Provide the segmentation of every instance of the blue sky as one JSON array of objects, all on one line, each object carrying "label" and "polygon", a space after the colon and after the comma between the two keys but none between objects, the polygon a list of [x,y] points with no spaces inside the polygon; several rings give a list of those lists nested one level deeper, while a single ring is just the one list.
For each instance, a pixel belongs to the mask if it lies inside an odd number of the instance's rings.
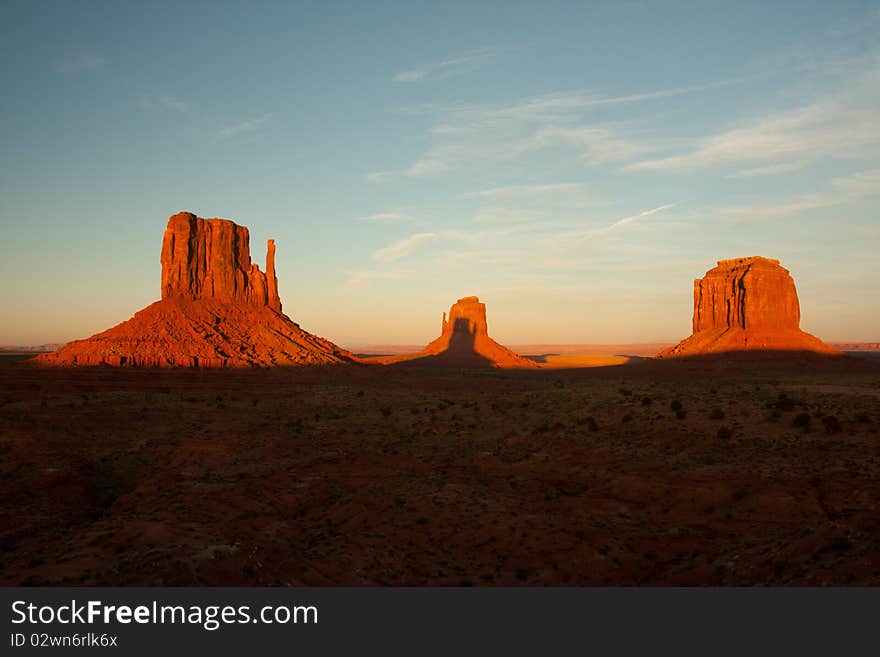
[{"label": "blue sky", "polygon": [[234,220],[251,228],[253,260],[263,263],[265,239],[276,238],[280,291],[285,311],[306,329],[345,345],[426,343],[439,332],[440,316],[458,297],[475,294],[488,303],[491,334],[507,343],[614,343],[681,339],[691,332],[692,282],[722,258],[757,255],[779,258],[797,280],[804,329],[830,340],[880,340],[880,211],[880,2],[516,3],[405,2],[197,3],[6,2],[0,10],[0,229],[0,307],[0,343],[30,344],[84,337],[126,319],[159,297],[159,248],[167,216],[182,210]]}]

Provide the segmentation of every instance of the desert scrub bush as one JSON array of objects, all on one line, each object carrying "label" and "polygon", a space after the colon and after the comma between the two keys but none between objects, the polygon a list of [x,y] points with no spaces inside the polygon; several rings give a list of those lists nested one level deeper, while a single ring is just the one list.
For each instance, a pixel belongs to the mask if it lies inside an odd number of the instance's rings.
[{"label": "desert scrub bush", "polygon": [[589,431],[594,432],[599,430],[599,426],[596,420],[591,416],[585,419],[586,425]]},{"label": "desert scrub bush", "polygon": [[632,396],[633,393],[631,389],[621,388],[619,388],[619,393],[624,396]]},{"label": "desert scrub bush", "polygon": [[633,419],[632,415],[628,414],[627,414],[623,416],[622,421],[623,423],[627,423],[632,421]]},{"label": "desert scrub bush", "polygon": [[391,407],[386,406],[379,409],[381,413],[384,418],[388,418],[392,415],[392,411]]},{"label": "desert scrub bush", "polygon": [[643,406],[650,406],[653,402],[653,401],[650,397],[646,396],[642,398],[641,402]]},{"label": "desert scrub bush", "polygon": [[797,404],[795,400],[791,398],[784,392],[780,392],[776,400],[768,405],[780,411],[790,411],[794,409]]},{"label": "desert scrub bush", "polygon": [[90,507],[87,512],[90,517],[94,519],[100,518],[113,504],[118,498],[134,490],[136,483],[134,478],[117,470],[114,466],[107,462],[102,461],[83,468],[82,473],[86,480],[86,492]]},{"label": "desert scrub bush", "polygon": [[729,440],[732,436],[732,431],[729,427],[725,426],[721,426],[718,430],[717,434],[717,438],[721,440]]},{"label": "desert scrub bush", "polygon": [[670,407],[672,411],[677,412],[681,410],[682,410],[683,406],[680,400],[674,400],[670,403]]},{"label": "desert scrub bush", "polygon": [[685,419],[686,415],[686,411],[680,408],[679,409],[675,411],[675,415],[676,419],[681,420]]},{"label": "desert scrub bush", "polygon": [[794,418],[792,426],[798,428],[809,428],[811,421],[811,416],[807,413],[800,413]]},{"label": "desert scrub bush", "polygon": [[724,411],[720,408],[714,408],[710,413],[710,418],[717,420],[724,419],[725,415]]},{"label": "desert scrub bush", "polygon": [[836,416],[829,415],[822,418],[823,424],[827,433],[832,434],[836,434],[842,432],[842,427]]}]

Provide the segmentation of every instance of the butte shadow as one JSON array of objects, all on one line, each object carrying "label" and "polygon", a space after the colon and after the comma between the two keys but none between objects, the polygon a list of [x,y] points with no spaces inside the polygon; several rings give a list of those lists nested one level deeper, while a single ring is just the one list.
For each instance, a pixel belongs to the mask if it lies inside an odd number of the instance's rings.
[{"label": "butte shadow", "polygon": [[136,313],[131,319],[87,339],[71,342],[54,352],[40,356],[29,362],[47,366],[101,365],[147,367],[253,367],[337,364],[357,361],[352,354],[329,341],[306,332],[281,311],[274,265],[275,243],[269,239],[265,273],[250,258],[248,229],[226,219],[202,219],[187,211],[170,216],[164,235],[161,256],[161,300]]},{"label": "butte shadow", "polygon": [[390,365],[448,368],[491,368],[534,369],[539,366],[533,361],[522,357],[490,338],[488,334],[486,311],[486,305],[475,296],[460,298],[450,309],[448,317],[444,312],[441,327],[441,335],[422,350],[414,354],[376,358],[372,362]]}]

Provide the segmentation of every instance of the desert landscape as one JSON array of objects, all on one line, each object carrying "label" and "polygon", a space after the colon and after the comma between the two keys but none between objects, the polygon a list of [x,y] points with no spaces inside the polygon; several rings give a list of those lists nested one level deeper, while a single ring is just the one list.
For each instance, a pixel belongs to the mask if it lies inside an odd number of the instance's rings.
[{"label": "desert landscape", "polygon": [[[880,581],[880,9],[877,0],[840,2],[427,2],[211,3],[41,3],[11,0],[0,22],[0,144],[0,587],[49,587],[26,596],[68,596],[65,587],[879,587]],[[559,591],[556,608],[524,599],[550,591],[476,592],[501,598],[537,620],[522,624],[497,605],[501,628],[529,626],[544,645],[563,623],[587,635],[611,613],[614,591]],[[359,640],[366,625],[380,640],[422,627],[375,605],[381,625],[349,606],[359,625],[344,625],[331,590],[258,593],[327,599],[324,630]],[[786,627],[722,591],[738,614],[696,603],[732,631]],[[625,614],[626,633],[653,640],[648,619]],[[453,605],[437,599],[449,615],[423,613],[454,638]],[[800,589],[796,599],[822,620],[832,615]],[[854,623],[861,617],[829,597],[822,601]],[[835,646],[854,632],[823,627]],[[688,607],[662,603],[688,627]],[[16,625],[12,642],[38,635]],[[248,646],[271,633],[254,625]],[[305,634],[278,634],[288,647]]]},{"label": "desert landscape", "polygon": [[726,358],[558,370],[425,370],[354,365],[244,370],[43,369],[5,363],[0,367],[3,499],[0,580],[5,585],[687,585],[839,585],[880,584],[880,371],[859,361],[826,363],[821,357],[785,357],[756,364]]},{"label": "desert landscape", "polygon": [[0,583],[7,585],[443,585],[864,585],[880,583],[880,369],[867,344],[844,352],[799,330],[799,303],[793,279],[774,259],[746,258],[724,261],[695,283],[693,334],[678,345],[536,346],[519,355],[489,338],[486,304],[474,296],[460,298],[442,318],[440,337],[414,353],[359,356],[306,332],[281,312],[270,240],[266,274],[250,261],[247,228],[182,212],[169,218],[162,246],[162,299],[112,329],[33,358],[0,362],[0,494]]}]

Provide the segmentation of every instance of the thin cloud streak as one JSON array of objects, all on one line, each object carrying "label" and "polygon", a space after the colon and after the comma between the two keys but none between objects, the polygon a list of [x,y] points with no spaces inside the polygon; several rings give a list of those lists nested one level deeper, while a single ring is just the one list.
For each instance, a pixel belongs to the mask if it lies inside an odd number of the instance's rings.
[{"label": "thin cloud streak", "polygon": [[474,221],[480,223],[503,223],[507,224],[528,222],[543,217],[542,213],[533,211],[505,208],[488,208],[480,211],[474,218]]},{"label": "thin cloud streak", "polygon": [[362,287],[374,281],[387,280],[399,280],[404,278],[404,274],[400,272],[388,272],[366,271],[352,273],[347,284],[352,287]]},{"label": "thin cloud streak", "polygon": [[619,220],[608,226],[602,229],[598,229],[598,232],[603,233],[609,232],[620,227],[632,224],[639,220],[665,211],[680,204],[676,202],[653,208]]},{"label": "thin cloud streak", "polygon": [[621,162],[673,147],[678,143],[667,140],[633,140],[620,135],[622,124],[598,123],[583,123],[583,113],[598,106],[641,102],[702,91],[741,82],[753,78],[745,77],[621,96],[603,97],[583,92],[556,93],[530,97],[505,105],[460,104],[456,105],[427,105],[402,111],[440,115],[441,121],[429,130],[433,143],[415,162],[405,168],[367,173],[368,180],[376,183],[429,175],[467,167],[483,166],[487,163],[509,163],[524,156],[547,150],[565,148],[579,150],[579,158],[586,163]]},{"label": "thin cloud streak", "polygon": [[363,221],[378,223],[389,223],[387,224],[412,222],[416,220],[416,218],[408,214],[396,212],[387,212],[383,213],[377,213],[360,218]]},{"label": "thin cloud streak", "polygon": [[575,231],[570,231],[557,235],[555,239],[570,239],[594,237],[607,234],[622,227],[634,224],[645,218],[662,213],[681,204],[678,202],[674,202],[646,210],[640,212],[636,214],[622,218],[606,226],[598,228],[588,228]]},{"label": "thin cloud streak", "polygon": [[243,122],[226,127],[220,130],[218,136],[223,139],[232,137],[243,132],[253,131],[259,128],[269,119],[270,115],[267,114],[263,116],[243,121]]},{"label": "thin cloud streak", "polygon": [[401,71],[392,76],[392,81],[396,83],[410,83],[419,81],[429,77],[446,76],[461,72],[462,67],[473,62],[490,58],[495,56],[506,48],[485,48],[460,55],[447,58],[433,65],[419,68]]},{"label": "thin cloud streak", "polygon": [[69,55],[62,60],[56,63],[55,70],[60,73],[81,73],[96,70],[104,67],[105,61],[101,56],[91,53],[81,53],[77,54]]},{"label": "thin cloud streak", "polygon": [[426,75],[426,71],[414,70],[403,71],[394,75],[391,81],[398,82],[413,82],[422,79]]},{"label": "thin cloud streak", "polygon": [[721,214],[731,217],[739,224],[749,224],[782,218],[795,214],[823,208],[841,205],[880,193],[880,170],[866,170],[830,180],[831,191],[819,194],[802,195],[786,202],[761,204],[746,206],[725,207],[720,209]]},{"label": "thin cloud streak", "polygon": [[496,187],[478,191],[463,193],[458,196],[460,198],[497,198],[501,197],[508,198],[512,197],[514,198],[552,193],[580,191],[585,187],[585,183],[557,183],[555,184],[533,185],[524,185],[500,187]]},{"label": "thin cloud streak", "polygon": [[436,237],[436,233],[416,233],[389,245],[373,253],[372,259],[383,262],[389,262],[397,260],[410,254]]},{"label": "thin cloud streak", "polygon": [[876,154],[880,146],[880,123],[877,119],[877,108],[880,103],[880,60],[875,60],[870,70],[859,75],[851,76],[837,93],[823,95],[812,103],[754,118],[738,127],[692,141],[692,149],[684,153],[635,162],[625,166],[621,170],[632,172],[689,170],[732,163],[798,157],[800,161],[825,156],[853,156],[868,152]]},{"label": "thin cloud streak", "polygon": [[159,104],[163,107],[181,112],[185,112],[189,110],[189,106],[186,102],[167,96],[163,96],[158,99]]},{"label": "thin cloud streak", "polygon": [[788,173],[800,170],[806,167],[807,163],[802,161],[783,163],[748,169],[739,170],[727,176],[729,178],[749,178],[758,176],[777,175]]}]

